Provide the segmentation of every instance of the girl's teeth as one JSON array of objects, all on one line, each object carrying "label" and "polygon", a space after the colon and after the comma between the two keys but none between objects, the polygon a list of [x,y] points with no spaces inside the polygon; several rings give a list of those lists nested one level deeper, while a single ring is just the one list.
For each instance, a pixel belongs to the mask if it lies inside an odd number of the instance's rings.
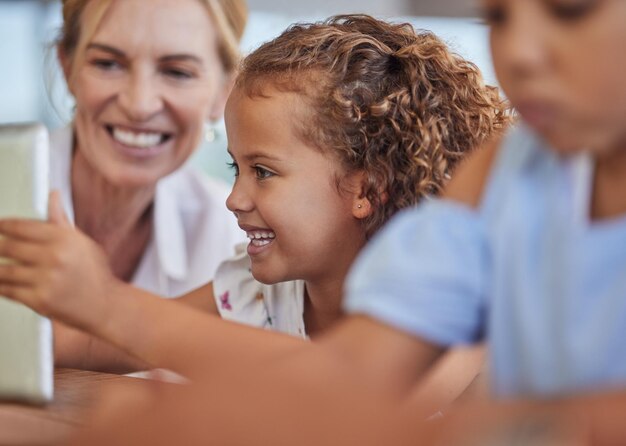
[{"label": "girl's teeth", "polygon": [[247,235],[248,238],[253,241],[258,240],[268,241],[275,238],[276,237],[275,233],[271,232],[249,232]]},{"label": "girl's teeth", "polygon": [[113,128],[113,135],[114,139],[123,144],[128,146],[144,148],[153,147],[159,144],[162,140],[163,135],[161,133],[145,132],[136,133],[117,128]]}]

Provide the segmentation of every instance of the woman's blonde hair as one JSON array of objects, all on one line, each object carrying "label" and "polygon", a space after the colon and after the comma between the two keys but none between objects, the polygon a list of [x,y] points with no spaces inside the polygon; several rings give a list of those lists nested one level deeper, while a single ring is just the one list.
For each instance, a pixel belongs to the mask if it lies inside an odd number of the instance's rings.
[{"label": "woman's blonde hair", "polygon": [[364,221],[366,232],[370,236],[399,209],[415,204],[425,197],[439,192],[459,159],[466,153],[506,127],[510,120],[508,107],[496,88],[484,85],[480,71],[474,64],[451,52],[443,42],[430,32],[416,32],[410,24],[392,24],[363,15],[335,16],[323,22],[293,25],[274,40],[263,45],[243,60],[235,86],[251,97],[268,95],[268,87],[301,94],[310,106],[312,116],[300,125],[301,138],[319,149],[336,153],[346,172],[363,171],[367,178],[365,194],[374,207],[372,215]]},{"label": "woman's blonde hair", "polygon": [[[81,58],[90,39],[96,31],[98,26],[110,5],[112,0],[63,0],[63,23],[58,42],[58,46],[65,56],[72,61],[72,65],[76,65],[77,59]],[[246,0],[198,0],[207,7],[216,28],[219,42],[219,52],[224,68],[227,73],[233,72],[239,62],[240,57],[238,45],[245,28],[248,13]],[[94,8],[88,20],[83,20],[86,8]]]}]

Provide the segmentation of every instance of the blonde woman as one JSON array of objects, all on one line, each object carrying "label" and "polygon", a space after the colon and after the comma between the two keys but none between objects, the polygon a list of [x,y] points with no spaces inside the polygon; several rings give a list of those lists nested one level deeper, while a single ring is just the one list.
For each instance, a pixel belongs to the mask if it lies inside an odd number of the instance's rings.
[{"label": "blonde woman", "polygon": [[[64,0],[63,5],[63,25],[57,45],[59,58],[68,87],[76,102],[73,124],[52,134],[52,187],[60,191],[64,208],[78,229],[93,239],[104,249],[109,266],[116,277],[162,296],[174,296],[191,290],[211,279],[219,263],[234,253],[233,246],[243,238],[232,215],[224,205],[229,188],[184,164],[200,142],[205,122],[221,118],[239,57],[238,44],[246,22],[247,8],[244,0]],[[107,347],[78,332],[57,325],[55,331],[57,364],[73,367],[116,370],[116,362],[107,361]]]}]

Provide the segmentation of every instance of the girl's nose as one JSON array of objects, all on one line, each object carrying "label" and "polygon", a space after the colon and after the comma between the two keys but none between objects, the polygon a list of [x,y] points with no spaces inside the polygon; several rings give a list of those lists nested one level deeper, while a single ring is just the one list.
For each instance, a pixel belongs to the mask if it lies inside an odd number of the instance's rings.
[{"label": "girl's nose", "polygon": [[147,121],[153,116],[161,111],[163,107],[163,101],[157,81],[147,74],[137,73],[133,73],[129,78],[119,97],[119,102],[123,110],[132,121]]},{"label": "girl's nose", "polygon": [[235,182],[232,188],[231,192],[227,198],[226,203],[227,208],[237,216],[242,213],[251,212],[254,208],[254,203],[249,193],[247,193],[245,185],[239,178],[236,178]]},{"label": "girl's nose", "polygon": [[492,44],[494,57],[498,57],[500,69],[507,70],[507,77],[519,80],[533,76],[545,70],[550,61],[549,56],[546,28],[538,20],[541,16],[535,9],[541,7],[537,2],[528,2],[509,2],[511,10],[508,15],[509,19],[501,32],[492,33]]}]

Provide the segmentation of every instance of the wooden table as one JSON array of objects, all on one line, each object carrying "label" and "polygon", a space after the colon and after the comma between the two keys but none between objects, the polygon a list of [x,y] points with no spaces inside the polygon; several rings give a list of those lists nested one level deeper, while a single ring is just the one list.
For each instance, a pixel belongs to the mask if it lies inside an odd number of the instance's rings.
[{"label": "wooden table", "polygon": [[55,374],[54,400],[47,405],[41,407],[10,403],[0,403],[0,446],[44,445],[59,444],[84,423],[85,416],[96,400],[100,386],[106,383],[126,383],[132,385],[145,385],[142,379],[119,375],[68,369],[56,369]]}]

